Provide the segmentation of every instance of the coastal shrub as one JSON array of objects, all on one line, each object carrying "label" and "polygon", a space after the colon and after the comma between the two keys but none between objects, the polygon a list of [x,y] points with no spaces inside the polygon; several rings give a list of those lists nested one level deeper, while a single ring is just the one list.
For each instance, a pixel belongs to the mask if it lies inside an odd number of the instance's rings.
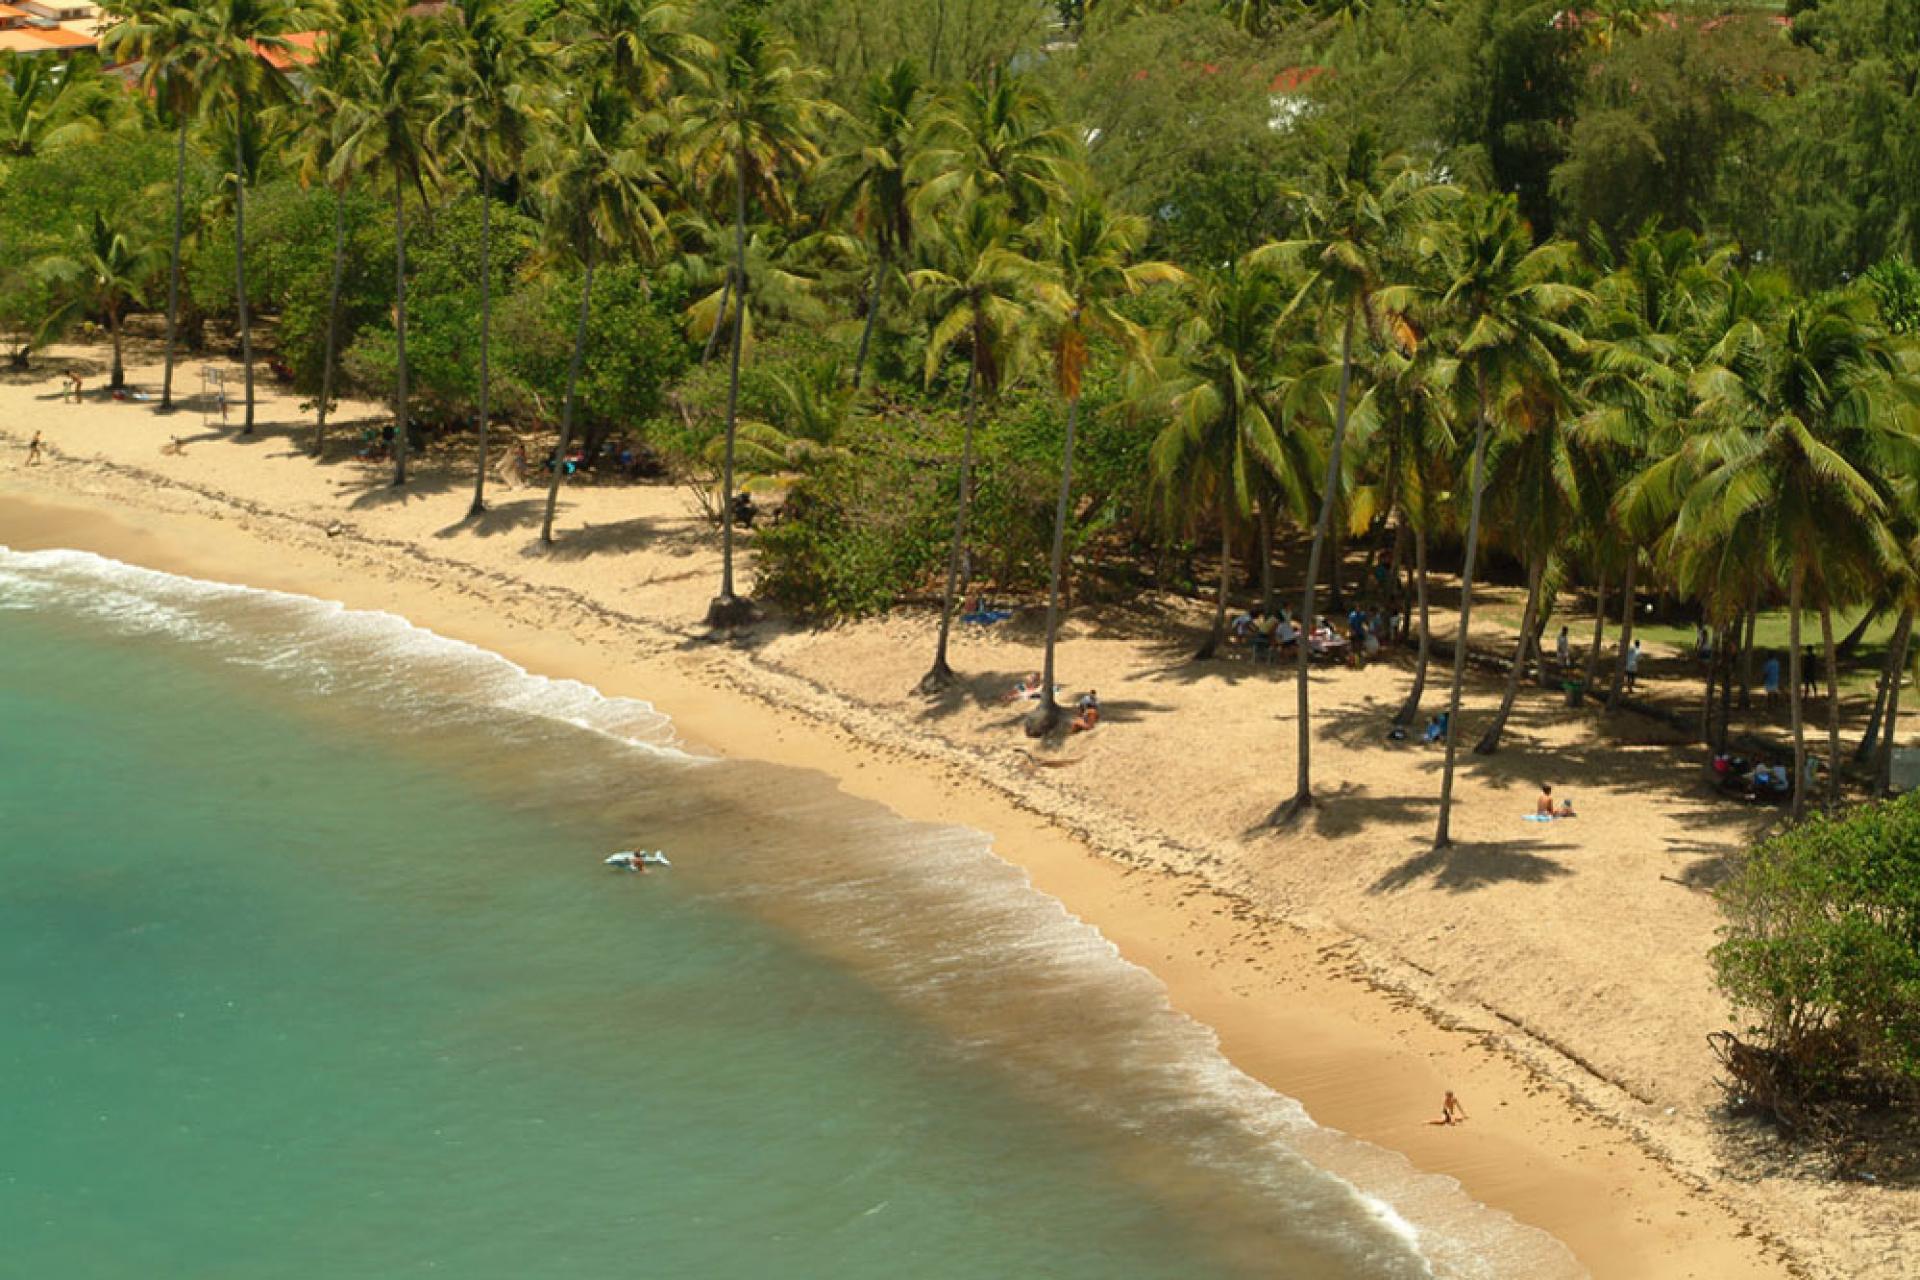
[{"label": "coastal shrub", "polygon": [[1738,1101],[1799,1130],[1821,1130],[1848,1104],[1920,1099],[1920,795],[1912,794],[1835,817],[1817,817],[1758,844],[1718,893],[1728,920],[1712,958],[1720,987],[1749,1021],[1743,1037],[1723,1032],[1715,1039]]}]

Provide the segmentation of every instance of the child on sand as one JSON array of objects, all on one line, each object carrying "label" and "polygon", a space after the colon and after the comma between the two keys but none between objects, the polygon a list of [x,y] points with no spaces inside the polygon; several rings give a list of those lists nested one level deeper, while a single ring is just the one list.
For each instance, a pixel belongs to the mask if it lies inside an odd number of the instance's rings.
[{"label": "child on sand", "polygon": [[43,447],[42,442],[42,435],[41,431],[35,431],[29,443],[26,465],[31,466],[40,464]]},{"label": "child on sand", "polygon": [[81,374],[75,370],[69,370],[65,375],[68,385],[63,395],[63,400],[69,399],[76,404],[82,403],[83,379]]},{"label": "child on sand", "polygon": [[1452,1126],[1466,1121],[1468,1117],[1453,1091],[1447,1090],[1444,1097],[1442,1118],[1428,1122],[1433,1125],[1441,1125]]}]

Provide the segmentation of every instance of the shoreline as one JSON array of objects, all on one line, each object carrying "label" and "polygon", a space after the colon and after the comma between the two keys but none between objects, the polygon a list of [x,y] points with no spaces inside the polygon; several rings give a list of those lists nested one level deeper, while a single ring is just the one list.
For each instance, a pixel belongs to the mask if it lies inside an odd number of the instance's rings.
[{"label": "shoreline", "polygon": [[[399,561],[392,547],[345,532],[334,538],[298,519],[180,486],[181,511],[127,503],[131,494],[82,494],[58,479],[100,472],[85,465],[51,465],[29,495],[16,472],[0,490],[0,543],[19,548],[70,546],[157,569],[294,592],[397,613],[434,631],[491,649],[540,674],[579,679],[607,693],[645,698],[671,717],[684,740],[714,752],[812,769],[910,819],[972,826],[992,835],[995,851],[1163,982],[1175,1007],[1213,1029],[1233,1065],[1305,1106],[1318,1123],[1403,1155],[1420,1171],[1454,1177],[1472,1198],[1560,1238],[1595,1276],[1790,1274],[1797,1270],[1719,1198],[1648,1151],[1590,1095],[1608,1088],[1596,1078],[1574,1094],[1543,1044],[1523,1056],[1499,1018],[1408,988],[1418,974],[1393,972],[1354,935],[1275,922],[1194,874],[1156,865],[1150,840],[1116,848],[969,770],[949,752],[912,752],[861,736],[856,710],[807,680],[714,645],[689,648],[657,625],[635,645],[636,620],[613,615],[583,597],[560,619],[535,607],[567,607],[552,588],[524,593],[518,618],[492,593],[514,581],[464,582]],[[1458,1130],[1428,1125],[1444,1089],[1457,1089],[1476,1119]],[[104,487],[158,490],[122,467]]]}]

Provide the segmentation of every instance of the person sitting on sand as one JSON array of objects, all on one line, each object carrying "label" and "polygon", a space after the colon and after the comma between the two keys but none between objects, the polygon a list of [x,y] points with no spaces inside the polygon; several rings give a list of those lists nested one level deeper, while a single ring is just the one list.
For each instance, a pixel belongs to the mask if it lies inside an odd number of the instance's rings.
[{"label": "person sitting on sand", "polygon": [[1428,1122],[1434,1125],[1452,1126],[1466,1121],[1468,1117],[1453,1091],[1447,1090],[1444,1095],[1442,1118]]},{"label": "person sitting on sand", "polygon": [[178,435],[170,436],[169,442],[160,447],[160,453],[164,456],[183,456],[186,449],[185,443]]},{"label": "person sitting on sand", "polygon": [[1430,745],[1443,740],[1446,736],[1449,714],[1443,712],[1431,718],[1424,731],[1424,742]]},{"label": "person sitting on sand", "polygon": [[1555,813],[1555,804],[1552,797],[1552,785],[1543,783],[1541,791],[1536,804],[1536,814],[1551,818]]},{"label": "person sitting on sand", "polygon": [[1099,724],[1101,711],[1096,691],[1090,691],[1078,701],[1079,713],[1070,726],[1070,732],[1076,733],[1089,731]]},{"label": "person sitting on sand", "polygon": [[1571,798],[1563,798],[1560,802],[1558,809],[1554,811],[1553,816],[1557,819],[1569,819],[1577,817]]},{"label": "person sitting on sand", "polygon": [[1002,701],[1008,703],[1025,700],[1034,700],[1039,698],[1042,686],[1042,675],[1037,671],[1031,673],[1003,697]]},{"label": "person sitting on sand", "polygon": [[43,450],[42,433],[36,429],[29,443],[27,457],[25,466],[32,466],[40,463]]}]

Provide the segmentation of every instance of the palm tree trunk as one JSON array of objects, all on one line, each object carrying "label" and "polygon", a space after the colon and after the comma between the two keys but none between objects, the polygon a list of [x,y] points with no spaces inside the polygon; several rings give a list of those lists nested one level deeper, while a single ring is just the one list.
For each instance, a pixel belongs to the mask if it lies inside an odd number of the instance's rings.
[{"label": "palm tree trunk", "polygon": [[1076,395],[1069,400],[1069,410],[1063,447],[1061,478],[1050,558],[1049,600],[1046,620],[1042,682],[1038,707],[1026,720],[1025,731],[1029,737],[1039,737],[1051,731],[1060,720],[1060,710],[1054,698],[1055,667],[1061,586],[1064,567],[1065,532],[1069,513],[1074,446],[1080,397]]},{"label": "palm tree trunk", "polygon": [[408,367],[406,351],[405,235],[404,186],[400,174],[395,174],[396,292],[396,353],[397,375],[396,428],[394,447],[395,467],[393,485],[398,487],[406,485],[410,445],[408,414]]},{"label": "palm tree trunk", "polygon": [[[593,244],[590,239],[585,251],[585,267],[573,349],[570,359],[563,410],[561,430],[552,460],[552,470],[541,535],[542,544],[549,546],[553,544],[553,528],[558,496],[565,474],[565,462],[571,439],[577,382],[582,363],[590,313],[595,257]],[[731,510],[723,516],[730,524]]]},{"label": "palm tree trunk", "polygon": [[1623,690],[1627,657],[1632,641],[1636,595],[1635,582],[1637,571],[1637,557],[1630,553],[1624,575],[1620,637],[1618,641],[1618,652],[1604,710],[1610,713],[1615,710]]},{"label": "palm tree trunk", "polygon": [[110,374],[110,389],[119,389],[125,385],[125,376],[123,360],[123,341],[121,316],[117,307],[109,307],[108,316],[112,353],[112,366]]},{"label": "palm tree trunk", "polygon": [[1528,569],[1528,590],[1514,659],[1507,675],[1501,703],[1494,718],[1473,750],[1475,754],[1490,755],[1497,751],[1508,719],[1514,705],[1530,649],[1534,641],[1534,621],[1539,602],[1542,569],[1537,555],[1530,558]]},{"label": "palm tree trunk", "polygon": [[1751,703],[1751,689],[1754,677],[1755,635],[1758,610],[1758,590],[1756,586],[1751,604],[1744,619],[1744,636],[1741,655],[1742,667],[1739,707],[1743,711],[1749,710]]},{"label": "palm tree trunk", "polygon": [[742,620],[744,610],[735,590],[733,566],[733,487],[739,384],[744,332],[746,187],[748,170],[745,146],[743,140],[736,149],[735,250],[734,277],[740,314],[731,334],[730,370],[725,428],[722,495],[722,582],[720,594],[710,604],[707,619],[710,626],[731,626]]},{"label": "palm tree trunk", "polygon": [[889,263],[889,250],[883,244],[869,295],[867,316],[858,347],[852,381],[853,388],[858,389],[861,383],[871,337],[880,308],[886,282]]},{"label": "palm tree trunk", "polygon": [[1903,625],[1897,629],[1893,644],[1896,656],[1891,666],[1892,676],[1884,729],[1881,738],[1875,772],[1875,795],[1884,796],[1890,791],[1892,759],[1896,744],[1900,695],[1906,672],[1906,659],[1912,632],[1913,610],[1910,605],[1902,614]]},{"label": "palm tree trunk", "polygon": [[1837,684],[1837,648],[1833,632],[1830,602],[1823,596],[1820,611],[1825,670],[1827,687],[1828,771],[1826,805],[1829,810],[1837,808],[1840,798],[1840,709]]},{"label": "palm tree trunk", "polygon": [[1889,643],[1876,691],[1876,698],[1868,726],[1854,755],[1855,764],[1877,760],[1876,749],[1884,726],[1889,733],[1892,727],[1886,716],[1886,709],[1901,674],[1901,663],[1913,618],[1912,608],[1903,609]]},{"label": "palm tree trunk", "polygon": [[1792,815],[1796,820],[1804,815],[1806,754],[1802,705],[1802,669],[1803,655],[1800,640],[1801,609],[1804,589],[1805,565],[1796,559],[1790,574],[1789,593],[1789,647],[1790,717],[1794,749]]},{"label": "palm tree trunk", "polygon": [[1258,508],[1259,520],[1258,537],[1259,541],[1261,606],[1263,614],[1271,616],[1274,606],[1274,589],[1272,548],[1274,525],[1271,490],[1263,485],[1259,491]]},{"label": "palm tree trunk", "polygon": [[729,268],[724,280],[717,312],[704,347],[700,363],[705,364],[711,359],[718,338],[727,319],[728,310],[733,289],[733,272]]},{"label": "palm tree trunk", "polygon": [[[1352,362],[1352,342],[1359,304],[1358,294],[1349,299],[1343,330],[1340,378],[1336,406],[1336,419],[1328,456],[1321,504],[1315,524],[1303,590],[1302,614],[1296,623],[1301,632],[1296,647],[1297,757],[1296,790],[1293,797],[1274,811],[1269,822],[1290,821],[1313,804],[1311,783],[1310,646],[1309,637],[1315,621],[1316,591],[1323,548],[1327,542],[1336,501],[1342,452],[1347,424]],[[1338,575],[1336,568],[1335,585],[1337,593]]]},{"label": "palm tree trunk", "polygon": [[1605,613],[1607,589],[1606,567],[1602,565],[1599,570],[1596,586],[1595,619],[1592,641],[1585,661],[1582,679],[1583,697],[1593,696],[1601,653],[1604,641]]},{"label": "palm tree trunk", "polygon": [[1880,617],[1878,608],[1870,605],[1851,629],[1838,643],[1837,651],[1840,656],[1851,657],[1857,649],[1869,627]]},{"label": "palm tree trunk", "polygon": [[489,353],[491,306],[490,218],[491,192],[490,173],[483,164],[481,176],[481,325],[479,339],[479,414],[475,489],[468,516],[476,517],[486,512],[485,487],[488,466],[488,443],[490,420],[490,386]]},{"label": "palm tree trunk", "polygon": [[334,193],[334,244],[323,359],[323,373],[313,449],[314,456],[319,457],[323,454],[326,430],[332,399],[337,350],[339,302],[344,264],[345,222],[344,193],[337,189]]},{"label": "palm tree trunk", "polygon": [[1469,627],[1473,582],[1483,495],[1483,464],[1488,427],[1486,391],[1483,374],[1479,389],[1480,411],[1471,466],[1470,515],[1462,572],[1461,603],[1446,724],[1444,761],[1439,815],[1434,844],[1435,850],[1451,847],[1450,823],[1459,712],[1469,640]]},{"label": "palm tree trunk", "polygon": [[1416,591],[1419,619],[1416,665],[1413,684],[1407,698],[1394,718],[1394,724],[1404,728],[1417,719],[1428,673],[1431,643],[1427,564],[1427,535],[1423,524],[1414,529]]},{"label": "palm tree trunk", "polygon": [[176,145],[176,171],[174,185],[174,204],[170,255],[163,390],[159,408],[164,413],[173,409],[172,390],[176,349],[184,215],[184,173],[186,162],[187,120],[183,117],[177,130]]},{"label": "palm tree trunk", "polygon": [[254,430],[255,405],[250,314],[245,279],[245,232],[244,225],[246,180],[242,121],[235,119],[235,233],[236,255],[236,299],[241,335],[245,405],[242,435],[252,435]]},{"label": "palm tree trunk", "polygon": [[1224,638],[1232,561],[1230,499],[1227,492],[1222,493],[1220,514],[1220,561],[1215,614],[1212,627],[1208,637],[1194,656],[1197,661],[1209,660],[1216,654]]},{"label": "palm tree trunk", "polygon": [[970,360],[965,387],[965,408],[962,450],[953,538],[949,556],[935,659],[933,665],[919,683],[918,690],[923,694],[933,694],[943,689],[954,679],[948,658],[949,642],[965,548],[971,489],[971,475],[977,407],[977,390],[979,362],[977,333],[974,352]]}]

